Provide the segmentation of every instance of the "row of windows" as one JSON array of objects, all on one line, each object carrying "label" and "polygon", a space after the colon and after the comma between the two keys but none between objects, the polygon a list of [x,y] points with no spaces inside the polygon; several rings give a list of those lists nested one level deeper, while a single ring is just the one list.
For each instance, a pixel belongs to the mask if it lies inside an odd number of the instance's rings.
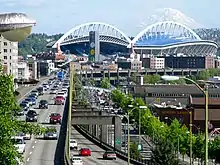
[{"label": "row of windows", "polygon": [[[4,56],[4,60],[7,60],[8,58],[8,56]],[[10,61],[12,59],[11,55],[10,57],[9,55]]]},{"label": "row of windows", "polygon": [[[203,94],[184,94],[170,93],[147,93],[146,96],[149,97],[189,97],[190,95],[195,98],[205,97],[204,96]],[[220,94],[209,94],[209,97],[216,98],[220,98]]]}]

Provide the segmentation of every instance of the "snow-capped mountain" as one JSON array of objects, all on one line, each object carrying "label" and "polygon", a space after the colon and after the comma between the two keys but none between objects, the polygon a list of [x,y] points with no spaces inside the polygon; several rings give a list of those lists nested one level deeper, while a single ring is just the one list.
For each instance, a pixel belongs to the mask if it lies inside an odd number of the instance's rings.
[{"label": "snow-capped mountain", "polygon": [[145,28],[150,25],[159,22],[168,21],[172,21],[180,23],[187,26],[188,27],[192,29],[199,28],[205,27],[195,21],[194,19],[187,16],[183,13],[178,10],[170,8],[164,8],[160,9],[157,9],[155,13],[154,13],[149,17],[145,20],[141,22],[140,27]]}]

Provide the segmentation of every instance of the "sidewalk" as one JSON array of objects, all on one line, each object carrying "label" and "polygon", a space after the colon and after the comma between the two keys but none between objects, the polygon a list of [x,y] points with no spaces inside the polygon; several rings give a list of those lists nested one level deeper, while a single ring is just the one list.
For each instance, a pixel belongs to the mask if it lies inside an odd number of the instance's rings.
[{"label": "sidewalk", "polygon": [[42,84],[42,82],[50,78],[51,77],[42,77],[41,79],[40,77],[40,82],[36,84],[32,85],[32,84],[25,86],[21,86],[15,90],[17,91],[20,93],[17,97],[16,95],[16,100],[19,101],[24,98],[26,94],[27,94],[31,91],[37,87],[41,84]]}]

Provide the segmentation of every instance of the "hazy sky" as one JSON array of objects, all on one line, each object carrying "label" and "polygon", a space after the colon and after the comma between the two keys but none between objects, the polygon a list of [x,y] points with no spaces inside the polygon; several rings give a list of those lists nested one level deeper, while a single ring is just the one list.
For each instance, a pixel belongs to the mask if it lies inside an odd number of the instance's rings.
[{"label": "hazy sky", "polygon": [[0,12],[24,12],[26,13],[37,21],[37,25],[34,29],[34,32],[42,32],[50,34],[65,32],[75,26],[83,23],[96,21],[100,22],[104,22],[111,24],[115,26],[124,32],[128,35],[134,35],[143,30],[138,26],[142,22],[146,22],[147,18],[158,8],[173,8],[179,10],[188,16],[191,17],[199,23],[204,25],[207,27],[220,27],[220,12],[219,8],[220,4],[220,0],[0,0]]}]

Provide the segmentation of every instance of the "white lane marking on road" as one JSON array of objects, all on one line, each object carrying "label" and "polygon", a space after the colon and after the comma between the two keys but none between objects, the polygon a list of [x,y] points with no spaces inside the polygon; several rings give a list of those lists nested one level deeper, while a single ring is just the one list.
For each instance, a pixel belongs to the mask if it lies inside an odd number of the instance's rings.
[{"label": "white lane marking on road", "polygon": [[29,159],[31,158],[27,158],[27,161],[31,160]]},{"label": "white lane marking on road", "polygon": [[35,146],[32,146],[33,150]]},{"label": "white lane marking on road", "polygon": [[37,143],[37,141],[33,142],[36,143]]},{"label": "white lane marking on road", "polygon": [[31,155],[32,153],[33,152],[28,153]]}]

